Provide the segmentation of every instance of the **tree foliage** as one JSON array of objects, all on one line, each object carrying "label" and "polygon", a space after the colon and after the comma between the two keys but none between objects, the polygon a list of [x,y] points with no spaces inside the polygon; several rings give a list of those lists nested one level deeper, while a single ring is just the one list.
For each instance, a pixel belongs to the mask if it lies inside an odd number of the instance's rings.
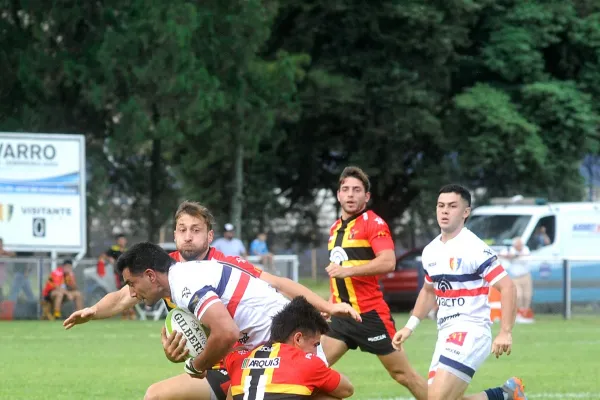
[{"label": "tree foliage", "polygon": [[542,195],[554,200],[577,200],[583,198],[583,183],[578,170],[584,157],[598,153],[600,104],[600,6],[592,0],[531,2],[526,0],[434,0],[358,1],[241,0],[161,3],[132,0],[125,1],[40,3],[0,1],[0,130],[83,133],[87,134],[90,214],[101,216],[124,212],[109,199],[120,198],[129,205],[124,215],[136,222],[135,228],[154,241],[181,198],[194,198],[213,208],[221,223],[232,217],[237,156],[244,171],[243,206],[246,234],[271,224],[288,211],[295,213],[305,242],[318,241],[315,197],[320,189],[336,190],[338,173],[348,164],[361,165],[373,180],[373,208],[393,224],[408,210],[425,222],[438,186],[454,180],[487,191],[487,195]]}]

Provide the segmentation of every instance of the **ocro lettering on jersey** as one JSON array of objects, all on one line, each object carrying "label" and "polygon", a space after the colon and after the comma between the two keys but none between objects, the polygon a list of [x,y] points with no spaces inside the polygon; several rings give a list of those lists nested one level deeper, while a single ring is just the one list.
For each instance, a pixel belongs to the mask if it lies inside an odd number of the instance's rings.
[{"label": "ocro lettering on jersey", "polygon": [[[465,299],[462,297],[450,298],[446,298],[437,296],[437,303],[439,307],[461,307],[465,305]],[[448,290],[452,290],[452,286],[450,282],[445,279],[441,279],[438,284],[438,288],[443,294]]]}]

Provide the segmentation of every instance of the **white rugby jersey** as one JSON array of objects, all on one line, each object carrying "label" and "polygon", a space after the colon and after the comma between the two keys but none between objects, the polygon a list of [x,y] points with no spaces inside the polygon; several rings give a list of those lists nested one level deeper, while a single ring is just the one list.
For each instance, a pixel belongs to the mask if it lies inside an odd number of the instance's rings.
[{"label": "white rugby jersey", "polygon": [[[238,345],[251,349],[269,340],[272,319],[289,301],[266,282],[252,276],[238,267],[222,261],[212,260],[204,260],[177,263],[170,267],[168,275],[172,301],[180,308],[193,314],[200,320],[208,308],[218,302],[223,303],[240,330],[241,335]],[[200,263],[205,264],[200,267],[189,263]]]},{"label": "white rugby jersey", "polygon": [[463,228],[457,236],[445,243],[441,242],[441,234],[423,249],[422,262],[425,272],[425,284],[433,284],[439,309],[438,314],[438,329],[443,329],[449,326],[463,322],[467,322],[489,327],[491,325],[489,304],[488,299],[489,287],[508,274],[499,263],[496,253],[490,249],[487,245],[467,228]]}]

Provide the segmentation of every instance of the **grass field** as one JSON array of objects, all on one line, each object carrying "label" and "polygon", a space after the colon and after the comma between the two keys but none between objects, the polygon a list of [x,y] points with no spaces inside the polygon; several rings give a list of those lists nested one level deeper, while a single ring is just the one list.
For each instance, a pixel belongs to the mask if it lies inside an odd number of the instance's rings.
[{"label": "grass field", "polygon": [[[0,399],[14,400],[73,399],[141,399],[147,387],[154,382],[182,372],[182,365],[169,363],[164,356],[160,342],[161,322],[107,320],[96,321],[65,332],[60,323],[44,321],[0,322]],[[498,359],[490,357],[475,376],[470,393],[501,384],[506,377],[516,374],[525,379],[530,399],[600,399],[600,351],[600,318],[579,317],[567,322],[557,317],[541,316],[535,325],[517,325],[514,334],[514,351],[511,356]],[[390,379],[375,357],[355,351],[347,354],[336,367],[350,378],[356,389],[353,399],[410,399],[408,392]],[[424,321],[406,346],[408,356],[420,374],[426,375],[436,333],[433,321]],[[405,321],[407,315],[396,315],[397,321]]]}]

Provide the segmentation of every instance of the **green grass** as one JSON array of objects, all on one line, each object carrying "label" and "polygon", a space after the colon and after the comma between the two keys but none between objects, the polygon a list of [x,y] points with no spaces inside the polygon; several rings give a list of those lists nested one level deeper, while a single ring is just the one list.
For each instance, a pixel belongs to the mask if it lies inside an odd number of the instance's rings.
[{"label": "green grass", "polygon": [[[169,363],[164,356],[160,340],[161,322],[151,322],[111,320],[94,322],[64,332],[60,323],[44,321],[0,322],[0,399],[26,399],[141,399],[147,387],[154,382],[181,373],[182,365]],[[518,325],[515,329],[513,355],[497,359],[490,357],[476,375],[469,392],[473,393],[486,388],[500,385],[505,378],[515,374],[524,377],[531,399],[549,398],[554,399],[600,399],[599,346],[600,318],[578,317],[570,321],[563,321],[559,317],[539,316],[536,325]],[[336,367],[350,378],[356,389],[353,399],[398,398],[408,397],[408,391],[392,381],[374,356],[355,351],[347,354]],[[426,376],[436,335],[433,321],[424,321],[406,346],[408,356],[419,373]],[[396,315],[398,325],[406,320],[407,315]]]}]

